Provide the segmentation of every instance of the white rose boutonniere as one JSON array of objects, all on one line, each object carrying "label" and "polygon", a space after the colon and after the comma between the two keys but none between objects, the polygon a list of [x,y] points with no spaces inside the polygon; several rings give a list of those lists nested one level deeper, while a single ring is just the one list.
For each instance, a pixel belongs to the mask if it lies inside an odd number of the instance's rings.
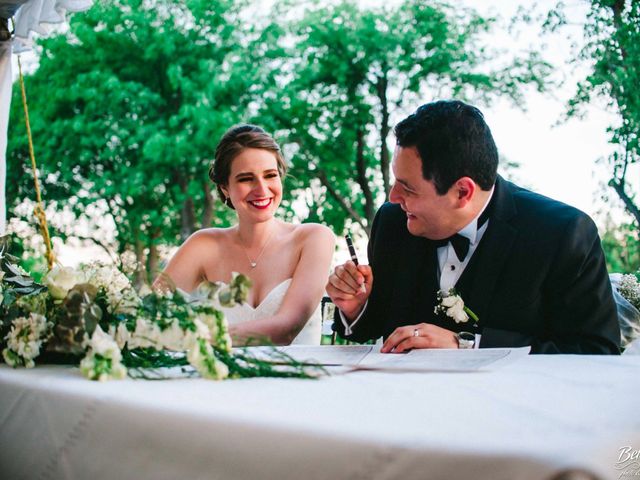
[{"label": "white rose boutonniere", "polygon": [[454,288],[447,291],[440,291],[437,293],[438,303],[434,309],[434,313],[438,314],[442,313],[451,318],[457,323],[465,323],[472,319],[474,324],[477,324],[479,320],[478,316],[470,309],[466,307],[460,295],[458,295]]}]

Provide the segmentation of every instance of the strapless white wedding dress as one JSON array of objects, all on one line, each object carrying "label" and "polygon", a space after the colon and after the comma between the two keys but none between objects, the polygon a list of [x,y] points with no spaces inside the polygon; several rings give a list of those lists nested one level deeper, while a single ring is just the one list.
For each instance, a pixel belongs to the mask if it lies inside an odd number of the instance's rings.
[{"label": "strapless white wedding dress", "polygon": [[[292,279],[285,280],[272,289],[257,307],[254,308],[246,303],[240,304],[230,308],[221,308],[227,320],[230,325],[267,317],[275,314],[280,307],[287,292]],[[302,330],[293,340],[291,344],[320,345],[322,320],[321,315],[320,304],[307,322]]]}]

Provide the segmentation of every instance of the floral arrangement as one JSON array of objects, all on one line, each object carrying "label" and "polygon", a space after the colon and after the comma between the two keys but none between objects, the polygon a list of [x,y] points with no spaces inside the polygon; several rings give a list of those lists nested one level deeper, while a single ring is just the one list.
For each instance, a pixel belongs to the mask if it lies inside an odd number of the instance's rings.
[{"label": "floral arrangement", "polygon": [[635,274],[623,274],[620,279],[619,283],[617,287],[618,292],[630,303],[637,309],[640,310],[640,283],[637,278]]},{"label": "floral arrangement", "polygon": [[207,379],[260,376],[310,377],[317,373],[315,367],[301,364],[273,348],[266,357],[262,351],[259,358],[244,350],[233,350],[226,321],[220,307],[230,307],[245,300],[251,283],[246,276],[235,274],[230,283],[202,283],[193,296],[176,289],[137,292],[127,277],[115,267],[94,263],[75,269],[56,265],[44,278],[42,284],[36,283],[8,252],[9,237],[0,237],[0,349],[4,360],[9,366],[32,368],[36,362],[79,362],[81,374],[92,380],[120,379],[126,377],[163,378],[162,368],[181,366],[185,373],[196,373]]},{"label": "floral arrangement", "polygon": [[637,274],[611,274],[610,277],[614,291],[618,316],[618,320],[621,332],[621,347],[626,350],[635,340],[637,348],[637,339],[640,338],[640,285]]},{"label": "floral arrangement", "polygon": [[470,309],[466,306],[460,295],[457,294],[456,290],[452,288],[451,290],[445,291],[440,290],[437,294],[437,304],[434,310],[434,313],[439,314],[444,314],[452,319],[457,323],[467,323],[471,318],[476,325],[479,320],[478,316]]}]

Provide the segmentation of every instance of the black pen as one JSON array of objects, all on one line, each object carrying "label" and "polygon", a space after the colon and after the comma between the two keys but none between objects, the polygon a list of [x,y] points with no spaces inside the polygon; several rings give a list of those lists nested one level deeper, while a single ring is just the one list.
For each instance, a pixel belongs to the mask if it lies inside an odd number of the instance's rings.
[{"label": "black pen", "polygon": [[[345,234],[345,238],[350,255],[351,259],[357,267],[359,264],[356,252],[351,238],[349,234]],[[366,293],[366,287],[364,283],[360,285],[360,290],[362,293]]]},{"label": "black pen", "polygon": [[345,234],[345,238],[350,255],[352,260],[356,266],[359,265],[359,264],[355,249],[353,245],[352,240],[349,234]]}]

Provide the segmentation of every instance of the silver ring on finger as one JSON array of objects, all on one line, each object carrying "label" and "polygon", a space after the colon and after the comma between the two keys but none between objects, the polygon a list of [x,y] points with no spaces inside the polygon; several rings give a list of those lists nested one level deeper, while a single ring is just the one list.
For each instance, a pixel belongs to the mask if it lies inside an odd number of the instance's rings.
[{"label": "silver ring on finger", "polygon": [[415,328],[413,331],[413,337],[420,337],[420,334],[419,329]]}]

